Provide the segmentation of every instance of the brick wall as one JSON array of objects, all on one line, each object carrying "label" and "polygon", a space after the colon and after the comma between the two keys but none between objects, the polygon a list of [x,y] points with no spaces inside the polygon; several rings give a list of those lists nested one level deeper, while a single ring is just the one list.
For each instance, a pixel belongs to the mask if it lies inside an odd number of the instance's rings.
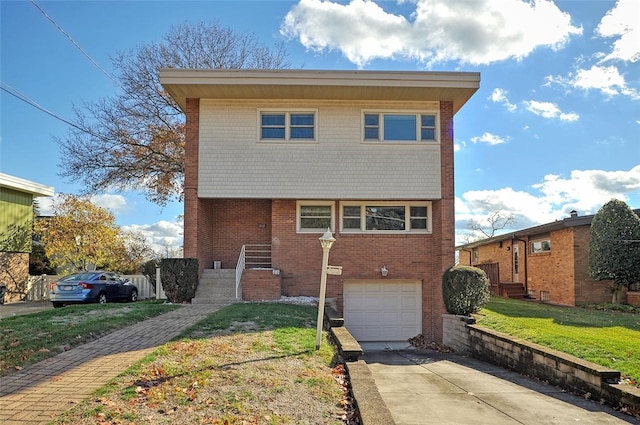
[{"label": "brick wall", "polygon": [[185,149],[185,165],[184,200],[185,204],[184,217],[184,247],[183,249],[185,258],[199,258],[198,241],[199,216],[198,197],[198,173],[199,129],[199,99],[186,99],[186,106]]},{"label": "brick wall", "polygon": [[590,278],[588,274],[590,226],[574,227],[574,248],[575,254],[574,258],[575,276],[575,305],[607,303],[611,301],[611,295],[607,288],[611,281],[595,281]]},{"label": "brick wall", "polygon": [[573,228],[567,228],[550,233],[551,251],[538,253],[528,253],[528,289],[535,291],[538,299],[540,299],[540,291],[547,291],[550,297],[548,301],[552,303],[567,305],[575,305],[574,266]]},{"label": "brick wall", "polygon": [[238,260],[242,245],[249,244],[271,244],[271,233],[272,229],[271,218],[271,200],[245,199],[213,199],[208,201],[208,207],[211,218],[211,225],[205,229],[208,235],[213,235],[210,249],[211,260],[207,267],[212,268],[212,261],[221,261],[223,268],[235,268]]},{"label": "brick wall", "polygon": [[242,279],[242,299],[248,301],[253,301],[276,300],[280,299],[281,293],[281,281],[280,276],[274,275],[271,270],[245,270]]}]

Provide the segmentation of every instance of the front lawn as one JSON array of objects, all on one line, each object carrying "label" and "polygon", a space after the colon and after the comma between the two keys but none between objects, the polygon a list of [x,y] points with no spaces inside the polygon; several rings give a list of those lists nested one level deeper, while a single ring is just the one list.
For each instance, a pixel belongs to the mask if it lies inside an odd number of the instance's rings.
[{"label": "front lawn", "polygon": [[156,301],[143,301],[134,303],[119,303],[74,305],[25,315],[3,318],[0,322],[0,377],[31,364],[38,362],[113,331],[157,315],[168,312],[179,307]]},{"label": "front lawn", "polygon": [[637,385],[640,380],[640,314],[581,308],[566,307],[494,297],[477,316],[477,324],[564,352],[597,364],[618,370]]},{"label": "front lawn", "polygon": [[129,423],[173,424],[344,424],[347,417],[344,376],[340,366],[333,368],[334,348],[325,339],[319,351],[315,351],[315,327],[317,311],[316,307],[271,303],[233,304],[214,313],[182,334],[180,338],[163,346],[100,389],[95,395],[59,417],[55,423],[76,425]]}]

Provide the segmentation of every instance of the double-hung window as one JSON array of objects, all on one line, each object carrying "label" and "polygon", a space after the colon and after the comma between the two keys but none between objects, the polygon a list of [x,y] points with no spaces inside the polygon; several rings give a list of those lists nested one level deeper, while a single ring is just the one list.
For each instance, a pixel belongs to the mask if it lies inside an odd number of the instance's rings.
[{"label": "double-hung window", "polygon": [[373,202],[346,202],[342,204],[342,219],[341,228],[343,232],[404,232],[427,233],[431,231],[429,210],[431,204],[427,202]]},{"label": "double-hung window", "polygon": [[363,121],[364,125],[364,142],[371,142],[377,141],[390,142],[432,142],[437,141],[437,131],[438,113],[407,113],[399,112],[389,113],[365,112]]},{"label": "double-hung window", "polygon": [[335,222],[334,221],[334,202],[330,201],[297,201],[297,231],[300,233],[308,232],[313,233],[323,233],[330,229],[333,231]]},{"label": "double-hung window", "polygon": [[314,111],[272,111],[264,110],[259,112],[260,129],[259,130],[259,139],[267,141],[316,141],[316,129],[317,125],[316,120],[317,113]]}]

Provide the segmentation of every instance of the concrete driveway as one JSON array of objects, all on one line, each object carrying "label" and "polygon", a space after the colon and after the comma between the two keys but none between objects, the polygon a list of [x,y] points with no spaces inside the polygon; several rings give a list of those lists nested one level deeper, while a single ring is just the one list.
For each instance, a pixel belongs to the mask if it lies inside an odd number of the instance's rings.
[{"label": "concrete driveway", "polygon": [[32,301],[30,302],[18,302],[6,304],[0,304],[0,319],[14,316],[34,313],[45,310],[53,308],[51,302],[47,301]]},{"label": "concrete driveway", "polygon": [[594,425],[623,424],[640,424],[638,420],[615,411],[594,401],[566,393],[559,389],[481,361],[460,356],[413,348],[405,344],[361,343],[365,354],[364,359],[372,374],[381,397],[387,405],[396,424],[401,425],[512,425],[519,424],[542,425],[552,424],[563,425],[569,424]]}]

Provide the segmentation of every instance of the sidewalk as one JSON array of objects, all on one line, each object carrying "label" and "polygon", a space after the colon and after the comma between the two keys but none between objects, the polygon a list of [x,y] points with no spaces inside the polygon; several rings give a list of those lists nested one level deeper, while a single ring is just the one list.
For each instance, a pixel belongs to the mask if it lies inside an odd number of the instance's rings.
[{"label": "sidewalk", "polygon": [[50,421],[79,402],[88,397],[96,390],[130,366],[186,329],[221,307],[213,305],[185,305],[175,310],[116,331],[94,341],[77,347],[17,372],[1,378],[0,391],[0,424],[7,425],[43,424]]}]

